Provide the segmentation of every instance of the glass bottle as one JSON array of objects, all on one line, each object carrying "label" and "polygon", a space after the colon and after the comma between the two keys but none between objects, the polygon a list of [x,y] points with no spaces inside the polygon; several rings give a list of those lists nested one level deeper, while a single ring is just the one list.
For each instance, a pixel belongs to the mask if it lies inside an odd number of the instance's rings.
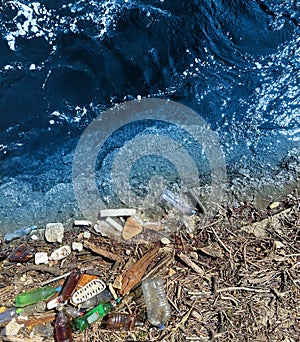
[{"label": "glass bottle", "polygon": [[61,286],[57,287],[45,286],[40,288],[36,289],[23,293],[18,294],[15,299],[15,305],[18,307],[23,307],[32,304],[34,304],[47,299],[57,292],[61,291]]},{"label": "glass bottle", "polygon": [[56,341],[59,342],[73,342],[72,329],[71,322],[67,314],[63,311],[63,310],[59,312],[57,316],[54,324],[55,328],[55,333]]}]

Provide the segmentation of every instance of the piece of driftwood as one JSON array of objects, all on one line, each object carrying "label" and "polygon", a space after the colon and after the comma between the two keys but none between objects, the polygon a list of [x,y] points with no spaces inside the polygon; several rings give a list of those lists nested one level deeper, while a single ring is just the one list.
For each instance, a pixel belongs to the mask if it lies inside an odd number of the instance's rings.
[{"label": "piece of driftwood", "polygon": [[84,243],[84,247],[89,249],[95,253],[100,255],[111,260],[118,261],[120,258],[120,256],[101,248],[98,246],[88,241],[85,241]]},{"label": "piece of driftwood", "polygon": [[122,286],[120,290],[120,294],[124,296],[126,294],[136,285],[137,285],[142,278],[146,271],[149,265],[155,257],[160,247],[155,247],[149,251],[131,267],[123,274],[122,279]]}]

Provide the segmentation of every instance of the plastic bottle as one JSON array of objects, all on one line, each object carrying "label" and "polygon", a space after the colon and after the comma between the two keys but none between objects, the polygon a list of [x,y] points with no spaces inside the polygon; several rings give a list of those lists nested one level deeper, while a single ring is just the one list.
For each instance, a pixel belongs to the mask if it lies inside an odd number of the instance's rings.
[{"label": "plastic bottle", "polygon": [[162,279],[158,277],[154,278],[150,278],[143,280],[142,285],[143,294],[144,296],[147,309],[147,318],[151,324],[160,328],[160,329],[164,329],[165,322],[170,318],[170,307],[165,293],[164,284]]},{"label": "plastic bottle", "polygon": [[91,310],[83,316],[74,319],[72,324],[74,329],[77,330],[82,331],[84,330],[90,325],[94,322],[101,318],[102,318],[111,311],[114,306],[111,302],[107,302],[109,303],[102,303],[97,306],[93,309]]},{"label": "plastic bottle", "polygon": [[17,309],[16,307],[12,307],[0,313],[0,326],[2,326],[10,322],[17,314]]},{"label": "plastic bottle", "polygon": [[7,233],[4,238],[6,242],[9,242],[15,239],[17,239],[29,234],[31,231],[37,228],[37,226],[29,226],[31,227],[27,227],[19,229],[11,233]]},{"label": "plastic bottle", "polygon": [[100,303],[107,302],[108,302],[113,299],[111,292],[107,289],[102,292],[85,301],[80,304],[79,303],[79,308],[82,309],[89,309],[94,307]]},{"label": "plastic bottle", "polygon": [[36,289],[23,293],[18,294],[16,298],[15,299],[15,303],[17,307],[23,307],[32,304],[34,304],[47,299],[57,292],[61,291],[61,286],[57,287],[46,286]]},{"label": "plastic bottle", "polygon": [[108,314],[105,318],[104,325],[106,329],[111,330],[121,330],[130,331],[134,329],[138,324],[140,326],[144,324],[140,322],[136,322],[135,316],[133,314],[121,313],[110,313],[112,314]]},{"label": "plastic bottle", "polygon": [[190,206],[183,202],[181,198],[168,189],[167,189],[162,193],[161,197],[166,201],[177,209],[181,211],[183,214],[188,215],[190,216],[195,214],[195,210],[193,210]]},{"label": "plastic bottle", "polygon": [[54,324],[55,328],[56,341],[59,342],[73,342],[72,329],[71,323],[69,317],[63,310],[59,312],[57,316]]}]

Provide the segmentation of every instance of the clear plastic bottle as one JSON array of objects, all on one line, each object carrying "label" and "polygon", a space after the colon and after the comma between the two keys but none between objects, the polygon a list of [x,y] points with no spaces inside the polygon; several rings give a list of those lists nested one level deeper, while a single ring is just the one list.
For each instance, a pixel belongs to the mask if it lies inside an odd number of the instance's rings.
[{"label": "clear plastic bottle", "polygon": [[143,294],[144,296],[147,309],[147,318],[151,324],[163,330],[166,322],[170,317],[170,307],[167,299],[163,281],[159,276],[154,278],[150,278],[143,280],[142,285]]},{"label": "clear plastic bottle", "polygon": [[79,308],[84,310],[92,308],[102,302],[108,302],[112,300],[113,298],[111,292],[107,289],[102,292],[96,295],[89,299],[88,299],[80,304],[79,303]]},{"label": "clear plastic bottle", "polygon": [[31,227],[27,227],[19,229],[11,233],[7,233],[4,238],[6,242],[9,242],[15,239],[17,239],[29,234],[31,231],[37,228],[37,226],[29,226]]}]

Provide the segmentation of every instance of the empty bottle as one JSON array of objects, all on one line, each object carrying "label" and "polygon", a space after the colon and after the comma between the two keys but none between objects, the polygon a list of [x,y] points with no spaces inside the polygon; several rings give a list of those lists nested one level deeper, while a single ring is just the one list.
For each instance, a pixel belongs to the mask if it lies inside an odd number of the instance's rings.
[{"label": "empty bottle", "polygon": [[180,197],[168,189],[166,189],[161,195],[163,199],[180,211],[184,214],[190,216],[195,214],[195,210],[191,208],[188,204],[184,203]]},{"label": "empty bottle", "polygon": [[13,251],[11,255],[9,257],[9,261],[14,262],[26,262],[30,260],[34,257],[34,248],[29,246],[23,245],[21,245]]},{"label": "empty bottle", "polygon": [[94,322],[101,318],[102,318],[111,311],[114,306],[111,302],[107,302],[109,303],[102,303],[97,306],[84,315],[85,316],[78,317],[74,319],[72,324],[74,329],[77,330],[82,331],[84,330],[90,325]]},{"label": "empty bottle", "polygon": [[163,330],[166,322],[170,317],[170,307],[165,293],[164,284],[162,279],[158,277],[154,278],[150,278],[143,280],[142,285],[143,294],[144,296],[147,309],[147,318],[151,324]]},{"label": "empty bottle", "polygon": [[56,341],[59,342],[73,342],[72,329],[71,323],[70,319],[66,313],[63,310],[59,312],[57,316],[54,324],[55,328],[55,333]]},{"label": "empty bottle", "polygon": [[12,307],[0,313],[0,326],[3,326],[10,322],[17,314],[17,309],[16,307]]},{"label": "empty bottle", "polygon": [[65,282],[63,286],[62,290],[58,297],[54,298],[54,299],[47,303],[47,307],[49,310],[54,308],[55,307],[60,303],[64,302],[70,298],[80,279],[81,275],[81,273],[79,269],[74,269],[70,274],[68,278]]},{"label": "empty bottle", "polygon": [[80,304],[79,303],[79,308],[82,309],[89,309],[94,307],[100,303],[112,301],[113,297],[111,293],[108,289],[107,289],[102,292],[85,301]]},{"label": "empty bottle", "polygon": [[37,226],[29,226],[31,227],[27,227],[19,229],[11,233],[7,233],[4,238],[6,242],[9,242],[15,239],[17,239],[29,234],[31,231],[37,228]]},{"label": "empty bottle", "polygon": [[136,322],[135,316],[133,314],[121,313],[110,313],[112,314],[108,314],[105,318],[104,325],[106,329],[111,330],[124,330],[129,331],[133,330],[136,326],[144,324],[140,322]]},{"label": "empty bottle", "polygon": [[57,287],[46,286],[36,289],[23,293],[18,294],[16,298],[15,299],[15,303],[17,307],[23,307],[32,304],[34,304],[47,299],[57,292],[61,291],[61,286]]}]

